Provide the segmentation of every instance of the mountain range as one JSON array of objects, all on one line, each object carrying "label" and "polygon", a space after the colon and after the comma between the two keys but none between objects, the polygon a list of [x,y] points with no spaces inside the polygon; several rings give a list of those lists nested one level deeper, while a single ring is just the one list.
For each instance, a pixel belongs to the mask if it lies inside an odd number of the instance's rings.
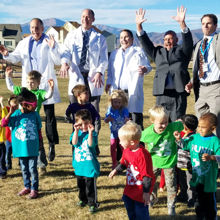
[{"label": "mountain range", "polygon": [[[60,19],[54,18],[43,19],[44,27],[45,31],[51,26],[62,26],[64,25],[66,21]],[[103,32],[105,30],[116,35],[117,39],[119,39],[120,31],[124,28],[117,28],[105,25],[99,24],[94,25]],[[155,45],[162,44],[163,44],[163,41],[164,33],[154,32],[149,32],[148,35]],[[203,37],[203,34],[201,29],[194,29],[196,30],[191,30],[193,38],[194,43],[195,43]],[[26,23],[21,25],[22,29],[22,34],[25,34],[30,33],[29,27],[29,23]],[[181,33],[177,33],[177,34],[179,41],[180,45],[182,41]],[[132,31],[135,37],[136,36],[136,32],[132,30]],[[217,31],[218,33],[220,30],[220,28],[218,28]]]}]

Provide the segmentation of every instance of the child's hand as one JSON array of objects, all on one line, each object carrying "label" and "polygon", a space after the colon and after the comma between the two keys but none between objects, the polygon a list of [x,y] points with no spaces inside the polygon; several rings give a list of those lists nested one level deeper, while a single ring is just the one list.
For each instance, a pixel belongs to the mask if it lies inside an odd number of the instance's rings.
[{"label": "child's hand", "polygon": [[10,114],[14,113],[14,111],[18,109],[18,108],[17,104],[16,106],[10,106],[9,113]]},{"label": "child's hand", "polygon": [[54,86],[54,80],[53,79],[49,79],[48,82],[49,85],[52,90],[53,90]]},{"label": "child's hand", "polygon": [[77,131],[77,133],[82,125],[79,123],[75,123],[74,126],[75,131]]},{"label": "child's hand", "polygon": [[215,155],[210,155],[206,153],[205,152],[202,156],[202,161],[207,161],[211,160],[216,161],[216,159]]},{"label": "child's hand", "polygon": [[150,201],[150,193],[147,193],[143,192],[143,198],[144,204],[145,206],[149,205]]},{"label": "child's hand", "polygon": [[173,134],[176,140],[179,141],[181,140],[180,132],[176,131],[175,130]]},{"label": "child's hand", "polygon": [[108,123],[109,122],[113,122],[114,120],[111,116],[107,116],[109,117],[105,118],[105,122]]},{"label": "child's hand", "polygon": [[91,133],[94,131],[94,126],[91,124],[89,124],[88,127],[88,132]]},{"label": "child's hand", "polygon": [[111,171],[108,177],[112,179],[116,174],[117,173],[116,169],[115,169]]},{"label": "child's hand", "polygon": [[7,66],[5,72],[6,77],[12,77],[13,70],[11,66]]}]

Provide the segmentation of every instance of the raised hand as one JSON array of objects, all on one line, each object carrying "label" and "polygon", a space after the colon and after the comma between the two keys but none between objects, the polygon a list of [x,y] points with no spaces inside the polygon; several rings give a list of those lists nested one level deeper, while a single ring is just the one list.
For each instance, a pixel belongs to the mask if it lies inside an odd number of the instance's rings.
[{"label": "raised hand", "polygon": [[9,52],[8,51],[5,47],[6,46],[0,45],[0,53],[4,56],[8,56]]},{"label": "raised hand", "polygon": [[184,6],[179,7],[181,8],[177,8],[177,14],[176,16],[172,16],[173,19],[179,23],[182,29],[184,29],[186,26],[185,22],[185,18],[186,10],[188,9],[184,8]]},{"label": "raised hand", "polygon": [[136,12],[136,24],[139,25],[140,25],[148,19],[146,19],[144,17],[146,12],[147,11],[141,8],[137,11]]},{"label": "raised hand", "polygon": [[181,140],[181,137],[180,132],[176,131],[175,130],[173,134],[176,140],[179,141]]},{"label": "raised hand", "polygon": [[94,127],[92,124],[89,124],[88,127],[88,132],[91,133],[92,133],[92,130],[93,132],[95,128]]},{"label": "raised hand", "polygon": [[47,43],[50,48],[54,48],[55,44],[55,40],[53,35],[49,35],[49,41],[47,38],[46,41]]},{"label": "raised hand", "polygon": [[13,77],[12,72],[13,74],[13,70],[11,66],[7,66],[5,72],[6,77]]},{"label": "raised hand", "polygon": [[77,123],[75,123],[74,126],[74,130],[78,132],[82,125],[83,124]]},{"label": "raised hand", "polygon": [[54,86],[54,80],[53,79],[49,79],[48,82],[49,85],[52,90],[53,90]]}]

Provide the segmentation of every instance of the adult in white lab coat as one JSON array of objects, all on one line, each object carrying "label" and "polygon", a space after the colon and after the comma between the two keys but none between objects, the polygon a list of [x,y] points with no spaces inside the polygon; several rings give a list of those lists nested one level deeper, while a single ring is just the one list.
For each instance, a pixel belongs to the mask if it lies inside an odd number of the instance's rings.
[{"label": "adult in white lab coat", "polygon": [[[61,76],[66,77],[69,73],[69,86],[68,93],[70,97],[70,103],[76,102],[76,100],[71,92],[73,87],[78,84],[82,84],[82,81],[89,86],[91,97],[89,99],[99,113],[99,101],[104,89],[104,75],[107,68],[108,62],[107,51],[107,47],[105,38],[93,28],[92,24],[95,20],[95,16],[93,10],[89,9],[83,9],[81,16],[81,26],[75,30],[69,32],[64,42],[63,52],[61,56],[61,68],[60,72]],[[86,55],[85,63],[83,65],[82,62],[83,46],[87,48]],[[88,34],[89,39],[86,45],[84,45],[83,37],[85,33]]]},{"label": "adult in white lab coat", "polygon": [[150,72],[152,68],[146,56],[141,48],[133,46],[133,33],[129,30],[126,29],[121,31],[120,36],[120,43],[121,47],[112,52],[110,56],[109,62],[107,79],[106,86],[106,92],[111,91],[115,89],[121,89],[128,93],[128,109],[131,115],[132,119],[143,128],[143,113],[142,115],[143,110],[144,100],[143,87],[144,75]]},{"label": "adult in white lab coat", "polygon": [[21,62],[22,66],[22,86],[26,88],[26,82],[27,76],[30,71],[35,70],[39,71],[42,75],[42,76],[39,88],[48,91],[49,87],[48,80],[53,79],[55,84],[54,85],[54,92],[52,97],[47,100],[43,103],[46,116],[46,133],[49,143],[49,159],[50,161],[54,160],[55,152],[54,145],[59,143],[59,139],[57,130],[56,125],[56,120],[54,112],[54,104],[60,102],[60,96],[56,77],[54,67],[55,64],[60,65],[60,56],[59,52],[58,45],[52,36],[47,36],[43,33],[44,29],[42,20],[38,18],[33,18],[30,23],[30,29],[31,35],[25,38],[19,42],[15,50],[11,54],[2,44],[0,47],[0,53],[2,53],[4,59],[10,62],[15,63]]}]

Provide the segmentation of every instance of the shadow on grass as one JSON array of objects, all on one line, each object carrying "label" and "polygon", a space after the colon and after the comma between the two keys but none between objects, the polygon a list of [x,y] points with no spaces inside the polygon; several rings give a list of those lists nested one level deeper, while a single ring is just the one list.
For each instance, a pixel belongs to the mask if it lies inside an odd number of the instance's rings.
[{"label": "shadow on grass", "polygon": [[46,190],[40,191],[39,196],[39,198],[54,194],[65,193],[77,192],[79,190],[75,187],[71,187],[73,188],[62,188],[56,189]]},{"label": "shadow on grass", "polygon": [[197,218],[193,215],[194,216],[181,216],[177,214],[175,217],[173,217],[166,215],[158,215],[150,216],[151,220],[161,220],[159,219],[166,220],[173,220],[171,219],[180,220],[194,220]]},{"label": "shadow on grass", "polygon": [[[123,184],[117,184],[119,185],[115,185],[101,186],[97,186],[97,189],[116,189],[123,188],[126,186]],[[118,200],[117,199],[117,201],[118,201]]]},{"label": "shadow on grass", "polygon": [[9,174],[8,172],[7,177],[8,178],[13,178],[22,177],[22,175],[20,171],[19,173]]},{"label": "shadow on grass", "polygon": [[[118,204],[118,203],[123,201],[121,199],[121,201],[117,199],[109,199],[101,201],[100,202],[100,206],[98,210],[101,211],[105,211],[114,209],[114,210],[118,208],[122,208],[125,206],[122,204]],[[103,206],[105,207],[102,207],[102,204],[110,204],[106,206],[106,205]]]},{"label": "shadow on grass", "polygon": [[69,157],[67,158],[72,158],[72,155],[57,155],[56,157],[65,158]]},{"label": "shadow on grass", "polygon": [[56,170],[52,171],[48,171],[46,175],[46,176],[55,177],[56,176],[61,177],[65,177],[74,176],[74,172],[73,171],[59,170]]}]

